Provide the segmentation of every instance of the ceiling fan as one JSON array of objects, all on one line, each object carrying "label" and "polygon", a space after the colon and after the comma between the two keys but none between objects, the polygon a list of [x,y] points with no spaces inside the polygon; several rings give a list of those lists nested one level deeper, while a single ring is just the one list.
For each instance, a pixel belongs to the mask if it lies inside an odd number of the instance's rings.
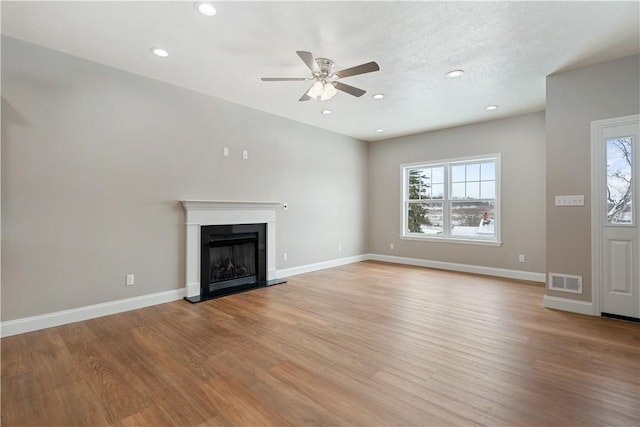
[{"label": "ceiling fan", "polygon": [[334,61],[326,58],[314,58],[311,52],[303,51],[296,51],[297,54],[312,72],[312,77],[290,78],[262,78],[261,81],[315,81],[311,88],[303,94],[299,101],[306,101],[311,99],[322,100],[327,100],[335,96],[338,90],[342,91],[354,96],[359,97],[366,93],[365,90],[349,85],[343,83],[337,80],[342,78],[371,72],[378,71],[379,67],[377,63],[373,61],[338,71],[333,72]]}]

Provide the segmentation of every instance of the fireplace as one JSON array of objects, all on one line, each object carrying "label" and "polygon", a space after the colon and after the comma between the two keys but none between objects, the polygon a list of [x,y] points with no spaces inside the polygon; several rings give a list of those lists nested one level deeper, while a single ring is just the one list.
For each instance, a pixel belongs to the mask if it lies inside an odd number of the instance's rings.
[{"label": "fireplace", "polygon": [[277,277],[276,264],[276,211],[284,208],[285,204],[280,202],[219,201],[199,200],[185,200],[181,201],[186,213],[186,251],[185,300],[194,303],[252,289],[287,282]]},{"label": "fireplace", "polygon": [[201,298],[208,299],[256,287],[266,282],[266,224],[236,224],[234,225],[213,225],[201,227],[201,276],[200,280],[201,292]]}]

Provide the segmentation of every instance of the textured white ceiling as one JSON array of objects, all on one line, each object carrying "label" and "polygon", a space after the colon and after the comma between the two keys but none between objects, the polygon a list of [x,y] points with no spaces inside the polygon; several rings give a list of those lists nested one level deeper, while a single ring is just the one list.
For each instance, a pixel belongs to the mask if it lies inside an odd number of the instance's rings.
[{"label": "textured white ceiling", "polygon": [[[198,14],[193,1],[96,2],[92,1],[60,2],[1,2],[3,34],[308,124],[369,141],[543,110],[545,101],[545,76],[556,72],[640,53],[639,2],[475,2],[381,1],[213,2],[219,12],[213,18]],[[381,66],[378,72],[345,78],[343,82],[368,91],[359,99],[342,92],[329,101],[297,101],[311,84],[307,82],[262,82],[259,77],[308,77],[310,72],[294,51],[304,50],[335,60],[337,70],[374,60]],[[160,59],[149,52],[151,46],[164,47],[171,55]],[[466,71],[458,80],[445,77],[445,72],[460,68]],[[381,91],[386,97],[378,102],[370,96]],[[496,111],[484,110],[490,104],[500,105]],[[326,107],[334,112],[327,116],[319,113]]]}]

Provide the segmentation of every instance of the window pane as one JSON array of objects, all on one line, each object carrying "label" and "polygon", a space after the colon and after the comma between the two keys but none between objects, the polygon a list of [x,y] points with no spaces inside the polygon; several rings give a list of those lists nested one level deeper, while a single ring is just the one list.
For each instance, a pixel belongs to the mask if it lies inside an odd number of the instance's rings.
[{"label": "window pane", "polygon": [[465,180],[465,165],[453,165],[451,168],[452,182],[464,182]]},{"label": "window pane", "polygon": [[426,186],[424,189],[424,199],[428,199],[432,198],[432,194],[431,196],[432,191],[432,187],[430,186]]},{"label": "window pane", "polygon": [[631,163],[632,155],[632,137],[610,139],[606,141],[607,169],[607,222],[611,224],[632,224],[632,219],[632,171]]},{"label": "window pane", "polygon": [[409,200],[416,200],[420,198],[419,196],[420,190],[420,186],[415,185],[411,185],[410,187],[409,185],[409,191],[408,196]]},{"label": "window pane", "polygon": [[432,169],[432,183],[436,184],[437,183],[444,183],[444,167],[435,167],[433,168]]},{"label": "window pane", "polygon": [[421,182],[424,184],[429,184],[431,181],[431,168],[424,168],[418,170],[420,174]]},{"label": "window pane", "polygon": [[407,233],[418,233],[432,235],[442,234],[443,210],[443,204],[440,202],[435,202],[431,203],[409,203],[407,211]]},{"label": "window pane", "polygon": [[424,197],[422,198],[431,198],[432,176],[432,168],[422,169],[422,173],[423,179],[422,177],[423,187],[423,193]]},{"label": "window pane", "polygon": [[473,198],[479,198],[480,196],[480,191],[479,182],[467,182],[466,187],[466,196],[468,199]]},{"label": "window pane", "polygon": [[452,187],[452,191],[451,198],[454,199],[464,199],[466,194],[465,189],[465,184],[463,183],[453,183],[451,187]]},{"label": "window pane", "polygon": [[494,161],[489,163],[482,163],[481,166],[481,180],[495,180],[495,165]]},{"label": "window pane", "polygon": [[408,194],[410,200],[416,200],[421,199],[426,197],[425,191],[428,187],[426,185],[426,176],[423,170],[419,169],[413,169],[409,171],[409,196]]},{"label": "window pane", "polygon": [[466,180],[469,181],[479,181],[480,179],[480,164],[468,164],[470,165],[466,165]]},{"label": "window pane", "polygon": [[487,199],[495,199],[495,181],[484,181],[479,185],[481,185],[481,189],[480,198]]},{"label": "window pane", "polygon": [[[495,206],[494,202],[468,202],[451,202],[451,236],[460,237],[493,238],[495,234],[494,228]],[[485,211],[487,214],[487,219],[483,218]]]},{"label": "window pane", "polygon": [[432,187],[432,198],[437,199],[443,199],[444,197],[444,184],[433,184]]}]

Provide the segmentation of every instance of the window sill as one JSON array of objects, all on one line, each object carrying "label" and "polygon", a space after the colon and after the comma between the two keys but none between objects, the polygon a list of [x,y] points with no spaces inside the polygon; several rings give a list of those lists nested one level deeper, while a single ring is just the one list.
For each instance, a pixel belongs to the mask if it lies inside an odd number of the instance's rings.
[{"label": "window sill", "polygon": [[448,237],[422,236],[416,236],[402,235],[398,237],[402,240],[407,240],[420,241],[441,243],[445,243],[464,244],[469,245],[490,246],[497,247],[502,245],[502,241],[490,240],[471,239]]}]

